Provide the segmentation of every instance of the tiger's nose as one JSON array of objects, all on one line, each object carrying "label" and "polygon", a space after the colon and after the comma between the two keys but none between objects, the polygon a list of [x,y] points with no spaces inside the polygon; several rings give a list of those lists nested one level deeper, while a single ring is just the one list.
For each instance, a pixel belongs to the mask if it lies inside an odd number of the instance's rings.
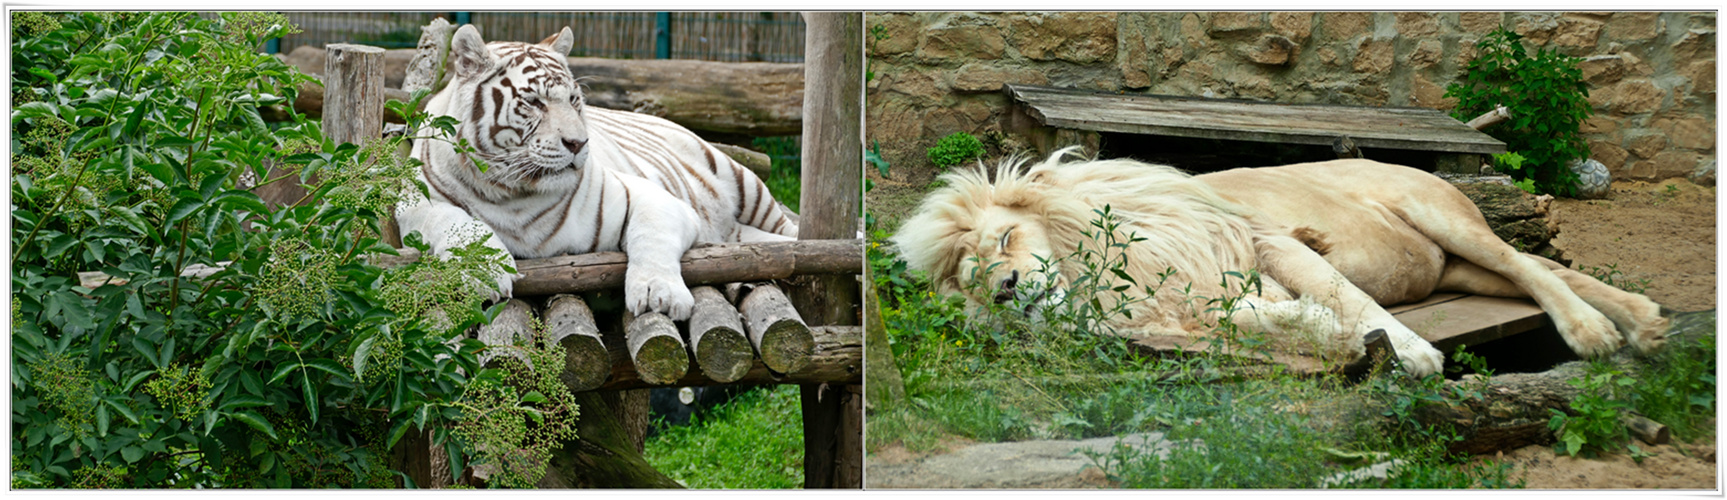
[{"label": "tiger's nose", "polygon": [[587,140],[575,140],[564,138],[562,141],[565,147],[573,154],[579,154],[581,150],[585,147]]}]

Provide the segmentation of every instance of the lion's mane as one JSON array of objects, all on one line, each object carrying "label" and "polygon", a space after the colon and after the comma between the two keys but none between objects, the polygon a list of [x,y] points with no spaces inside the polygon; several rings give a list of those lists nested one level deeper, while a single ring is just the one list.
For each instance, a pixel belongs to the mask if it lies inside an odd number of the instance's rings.
[{"label": "lion's mane", "polygon": [[[1022,158],[1007,159],[998,165],[993,183],[985,167],[947,172],[938,178],[946,184],[929,194],[892,239],[909,268],[926,271],[942,293],[960,292],[959,263],[975,253],[976,238],[967,235],[980,226],[981,218],[991,206],[1021,209],[1043,219],[1056,258],[1073,254],[1098,216],[1094,211],[1108,206],[1120,223],[1118,241],[1125,241],[1128,234],[1146,239],[1128,246],[1127,271],[1139,284],[1158,284],[1158,275],[1171,268],[1175,271],[1149,307],[1164,315],[1177,314],[1191,318],[1194,311],[1174,311],[1155,303],[1170,304],[1169,290],[1179,291],[1190,285],[1194,296],[1220,297],[1225,290],[1219,285],[1225,271],[1244,271],[1257,266],[1251,210],[1223,199],[1208,186],[1175,168],[1125,159],[1097,160],[1084,158],[1069,147],[1026,169]],[[1067,265],[1061,270],[1070,283],[1081,270]]]}]

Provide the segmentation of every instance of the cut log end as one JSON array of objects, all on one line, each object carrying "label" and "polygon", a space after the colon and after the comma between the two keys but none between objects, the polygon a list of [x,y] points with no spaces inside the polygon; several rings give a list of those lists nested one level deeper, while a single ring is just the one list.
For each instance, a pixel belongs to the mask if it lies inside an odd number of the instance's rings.
[{"label": "cut log end", "polygon": [[688,371],[689,359],[675,325],[668,317],[659,313],[649,313],[635,317],[626,313],[626,337],[632,361],[640,377],[651,384],[670,384],[682,377]]},{"label": "cut log end", "polygon": [[794,372],[807,366],[814,348],[814,340],[809,328],[800,321],[783,317],[768,326],[762,337],[760,354],[764,364],[775,372],[784,373]]},{"label": "cut log end", "polygon": [[689,364],[682,343],[671,337],[656,336],[647,340],[639,347],[634,356],[635,367],[643,380],[655,384],[670,384],[675,382],[687,372]]},{"label": "cut log end", "polygon": [[747,338],[739,331],[729,328],[715,328],[704,333],[699,344],[695,346],[696,363],[707,376],[716,382],[727,383],[741,379],[750,369],[754,354]]},{"label": "cut log end", "polygon": [[611,374],[610,365],[610,357],[599,336],[569,335],[558,341],[565,352],[564,369],[559,378],[573,392],[580,392],[597,388],[607,380]]},{"label": "cut log end", "polygon": [[573,295],[558,295],[548,300],[544,316],[548,325],[547,329],[549,338],[556,340],[565,352],[565,368],[559,378],[573,391],[578,392],[593,389],[604,383],[610,376],[610,354],[604,345],[591,311],[581,298]]}]

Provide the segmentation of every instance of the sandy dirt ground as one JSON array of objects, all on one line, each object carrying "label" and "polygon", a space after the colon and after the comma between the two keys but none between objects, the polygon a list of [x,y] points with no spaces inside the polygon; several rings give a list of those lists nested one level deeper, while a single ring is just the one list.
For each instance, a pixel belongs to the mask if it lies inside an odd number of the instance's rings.
[{"label": "sandy dirt ground", "polygon": [[[1561,229],[1553,243],[1579,269],[1612,265],[1634,282],[1648,281],[1646,295],[1670,309],[1685,311],[1715,309],[1717,301],[1716,264],[1716,188],[1677,179],[1655,183],[1615,182],[1608,198],[1597,200],[1556,200],[1551,213]],[[1558,455],[1548,446],[1532,446],[1508,452],[1494,458],[1515,464],[1531,489],[1621,489],[1644,488],[1669,489],[1716,489],[1718,480],[1715,435],[1690,444],[1679,443],[1643,448],[1657,455],[1638,463],[1622,454],[1592,460]]]}]

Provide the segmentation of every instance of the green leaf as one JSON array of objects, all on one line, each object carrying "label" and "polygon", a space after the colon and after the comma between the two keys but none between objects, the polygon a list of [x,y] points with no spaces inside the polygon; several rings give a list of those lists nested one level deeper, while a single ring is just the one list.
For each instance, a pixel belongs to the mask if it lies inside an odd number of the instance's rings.
[{"label": "green leaf", "polygon": [[319,400],[310,380],[310,377],[302,377],[302,389],[305,408],[308,412],[312,423],[317,424],[319,413]]},{"label": "green leaf", "polygon": [[204,201],[193,198],[181,198],[168,212],[164,225],[172,225],[193,213],[204,206]]},{"label": "green leaf", "polygon": [[259,397],[248,395],[240,395],[230,398],[220,407],[220,411],[230,411],[236,409],[263,406],[273,406],[272,402]]},{"label": "green leaf", "polygon": [[365,371],[373,346],[378,338],[377,334],[368,337],[360,343],[353,355],[353,368],[354,378],[358,380],[363,380]]},{"label": "green leaf", "polygon": [[304,366],[320,370],[335,376],[343,380],[352,380],[348,373],[348,369],[333,360],[327,359],[317,359],[305,362]]},{"label": "green leaf", "polygon": [[295,369],[300,367],[299,363],[290,362],[279,366],[275,371],[267,383],[269,385],[274,385],[287,376]]},{"label": "green leaf", "polygon": [[521,401],[525,403],[544,404],[549,402],[548,398],[538,391],[531,391],[521,397]]},{"label": "green leaf", "polygon": [[[133,425],[139,425],[139,420],[133,411],[121,403],[111,399],[102,400],[108,408],[112,408],[129,422]],[[145,375],[155,372],[151,371],[140,375]]]},{"label": "green leaf", "polygon": [[273,440],[278,440],[280,439],[275,432],[272,425],[262,416],[256,413],[248,411],[243,411],[228,415],[246,424],[254,429],[267,435]]},{"label": "green leaf", "polygon": [[143,458],[145,451],[137,446],[127,446],[121,449],[121,457],[128,463],[136,463]]}]

